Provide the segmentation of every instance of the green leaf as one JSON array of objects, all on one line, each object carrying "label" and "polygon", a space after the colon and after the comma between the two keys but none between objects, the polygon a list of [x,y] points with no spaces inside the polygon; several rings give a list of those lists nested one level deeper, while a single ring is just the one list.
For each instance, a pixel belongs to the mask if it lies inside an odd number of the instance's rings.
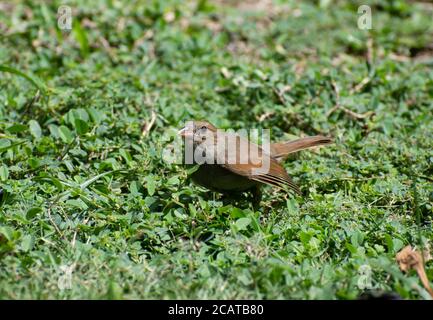
[{"label": "green leaf", "polygon": [[0,234],[4,236],[7,240],[11,241],[14,237],[14,231],[11,227],[7,226],[0,226]]},{"label": "green leaf", "polygon": [[29,128],[25,125],[21,124],[14,124],[6,129],[7,132],[14,134],[26,131]]},{"label": "green leaf", "polygon": [[386,244],[388,248],[388,252],[394,252],[394,246],[392,237],[388,234],[386,234],[384,235]]},{"label": "green leaf", "polygon": [[30,133],[36,138],[40,138],[42,136],[42,132],[41,128],[39,124],[36,120],[30,120],[29,123]]},{"label": "green leaf", "polygon": [[167,184],[170,185],[178,185],[180,181],[178,176],[174,176],[170,177],[167,181]]},{"label": "green leaf", "polygon": [[31,235],[24,235],[22,238],[21,247],[23,251],[27,252],[31,250],[33,248],[34,244],[34,237]]},{"label": "green leaf", "polygon": [[400,239],[396,238],[392,238],[389,234],[385,234],[385,240],[388,248],[388,252],[395,253],[399,251],[404,245],[404,244]]},{"label": "green leaf", "polygon": [[50,132],[51,136],[57,139],[61,137],[60,136],[59,127],[57,125],[51,124],[47,126],[49,127],[48,128]]},{"label": "green leaf", "polygon": [[82,120],[83,119],[76,118],[74,121],[74,125],[76,130],[79,135],[83,135],[87,133],[89,131],[89,127],[86,121]]},{"label": "green leaf", "polygon": [[348,242],[346,242],[345,245],[348,250],[353,254],[356,254],[357,252],[357,248],[353,246],[353,245]]},{"label": "green leaf", "polygon": [[33,169],[35,169],[39,167],[40,166],[40,162],[39,158],[34,157],[30,157],[27,162],[28,162],[29,166]]},{"label": "green leaf", "polygon": [[186,169],[188,175],[190,175],[199,169],[201,167],[198,165],[192,165],[188,167],[187,170]]},{"label": "green leaf", "polygon": [[364,238],[362,233],[358,231],[354,231],[351,236],[351,242],[353,246],[357,247],[362,245]]},{"label": "green leaf", "polygon": [[287,199],[286,203],[287,207],[289,213],[293,214],[297,214],[299,211],[299,207],[295,199],[293,198],[289,198],[291,199]]},{"label": "green leaf", "polygon": [[120,155],[123,157],[127,164],[129,164],[132,160],[132,158],[129,152],[123,148],[119,150]]},{"label": "green leaf", "polygon": [[26,214],[26,218],[29,220],[35,217],[38,213],[42,212],[42,209],[39,207],[33,207],[28,210]]},{"label": "green leaf", "polygon": [[112,281],[110,281],[108,287],[107,298],[111,300],[117,300],[122,299],[123,294],[123,290],[121,286],[116,282]]},{"label": "green leaf", "polygon": [[74,138],[72,133],[69,129],[69,128],[63,125],[59,127],[59,133],[60,137],[64,142],[69,144],[70,143],[72,142]]},{"label": "green leaf", "polygon": [[404,243],[400,239],[396,238],[393,239],[393,244],[394,252],[398,252],[402,247],[403,249]]},{"label": "green leaf", "polygon": [[246,230],[249,224],[250,226],[251,222],[251,219],[247,217],[243,217],[238,219],[235,224],[238,230]]},{"label": "green leaf", "polygon": [[190,214],[192,217],[196,217],[197,213],[197,211],[193,204],[191,203],[189,203],[188,206]]},{"label": "green leaf", "polygon": [[105,114],[98,110],[94,108],[90,108],[88,109],[87,110],[88,114],[89,114],[91,119],[94,123],[98,124],[105,118]]},{"label": "green leaf", "polygon": [[152,197],[155,192],[156,186],[156,182],[153,175],[151,175],[146,177],[146,188],[148,192],[148,193]]},{"label": "green leaf", "polygon": [[86,32],[81,25],[80,21],[75,19],[73,25],[73,31],[75,38],[79,44],[81,53],[83,58],[87,57],[89,53],[89,45]]},{"label": "green leaf", "polygon": [[245,212],[241,209],[236,207],[232,207],[234,208],[231,208],[230,212],[230,216],[233,218],[240,218],[245,217]]},{"label": "green leaf", "polygon": [[9,171],[7,166],[3,165],[0,168],[0,180],[2,181],[6,181],[8,179],[9,175]]},{"label": "green leaf", "polygon": [[67,204],[87,211],[88,207],[86,203],[80,199],[71,199],[64,202]]},{"label": "green leaf", "polygon": [[130,192],[133,196],[138,196],[140,195],[139,188],[140,190],[140,185],[138,181],[132,181],[129,188]]},{"label": "green leaf", "polygon": [[11,146],[11,141],[8,139],[0,139],[0,151],[2,151]]},{"label": "green leaf", "polygon": [[304,246],[304,247],[308,245],[311,238],[312,238],[312,234],[311,234],[307,232],[301,231],[299,235],[301,241]]}]

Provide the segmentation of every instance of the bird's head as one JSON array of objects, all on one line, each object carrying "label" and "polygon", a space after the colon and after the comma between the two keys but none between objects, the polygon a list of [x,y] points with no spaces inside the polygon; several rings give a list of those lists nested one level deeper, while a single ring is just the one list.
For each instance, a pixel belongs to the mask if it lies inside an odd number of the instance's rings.
[{"label": "bird's head", "polygon": [[209,141],[210,137],[215,139],[217,132],[217,128],[209,122],[205,121],[188,121],[184,127],[178,131],[179,135],[186,139],[192,139],[195,146],[201,144],[206,141],[210,142]]}]

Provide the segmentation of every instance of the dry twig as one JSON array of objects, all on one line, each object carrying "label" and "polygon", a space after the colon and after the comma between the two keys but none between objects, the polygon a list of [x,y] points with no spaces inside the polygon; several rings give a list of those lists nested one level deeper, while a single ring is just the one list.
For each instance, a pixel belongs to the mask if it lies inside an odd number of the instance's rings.
[{"label": "dry twig", "polygon": [[155,123],[156,119],[156,112],[152,110],[152,115],[149,122],[146,122],[141,130],[141,136],[143,137],[147,136]]},{"label": "dry twig", "polygon": [[275,113],[271,111],[272,112],[266,112],[259,117],[257,117],[257,120],[260,122],[262,122],[268,118],[275,114]]},{"label": "dry twig", "polygon": [[357,113],[341,105],[340,100],[340,93],[339,89],[337,85],[333,80],[331,83],[335,93],[335,97],[336,103],[335,101],[335,106],[328,111],[327,116],[328,117],[334,113],[335,111],[340,110],[342,111],[352,118],[356,120],[360,120],[368,118],[373,115],[374,115],[374,111],[369,111],[363,114]]},{"label": "dry twig", "polygon": [[416,270],[417,273],[424,287],[428,292],[433,299],[433,291],[429,283],[424,267],[424,260],[428,260],[432,258],[424,251],[422,255],[419,251],[413,249],[410,245],[409,245],[404,248],[396,255],[396,259],[402,271],[406,272],[412,269]]}]

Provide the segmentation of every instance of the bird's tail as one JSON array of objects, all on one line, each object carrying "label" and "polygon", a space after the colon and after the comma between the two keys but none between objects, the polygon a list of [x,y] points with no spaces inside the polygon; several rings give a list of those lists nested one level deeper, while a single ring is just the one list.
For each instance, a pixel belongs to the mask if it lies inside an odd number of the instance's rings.
[{"label": "bird's tail", "polygon": [[270,149],[272,157],[279,161],[286,159],[289,154],[310,148],[318,146],[327,145],[333,142],[331,138],[322,136],[309,136],[311,137],[306,137],[286,142],[276,143],[271,144]]}]

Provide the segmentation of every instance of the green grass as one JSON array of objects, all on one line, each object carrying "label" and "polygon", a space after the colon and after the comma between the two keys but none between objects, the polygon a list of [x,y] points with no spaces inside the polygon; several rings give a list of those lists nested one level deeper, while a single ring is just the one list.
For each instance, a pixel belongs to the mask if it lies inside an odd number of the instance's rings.
[{"label": "green grass", "polygon": [[[432,5],[410,1],[346,1],[260,1],[256,2],[212,1],[139,1],[66,1],[73,9],[73,29],[68,33],[57,28],[56,10],[63,2],[12,1],[3,4],[0,20],[0,299],[133,298],[355,299],[363,290],[357,285],[366,265],[371,269],[371,285],[376,289],[396,292],[405,298],[422,299],[429,297],[415,273],[401,274],[394,256],[404,245],[426,247],[432,242],[433,185],[433,88]],[[177,129],[188,119],[208,119],[220,128],[271,128],[273,141],[320,133],[334,136],[335,144],[315,152],[306,151],[287,160],[285,167],[306,196],[295,198],[265,187],[261,210],[255,212],[246,198],[231,203],[189,182],[186,168],[163,162],[164,134]],[[373,12],[373,30],[357,29],[357,9],[359,4],[370,4]],[[67,265],[73,269],[70,289],[61,290],[58,286]],[[142,134],[142,127],[151,120],[154,111],[157,119],[147,136]],[[427,277],[433,278],[433,262],[426,262]]]}]

